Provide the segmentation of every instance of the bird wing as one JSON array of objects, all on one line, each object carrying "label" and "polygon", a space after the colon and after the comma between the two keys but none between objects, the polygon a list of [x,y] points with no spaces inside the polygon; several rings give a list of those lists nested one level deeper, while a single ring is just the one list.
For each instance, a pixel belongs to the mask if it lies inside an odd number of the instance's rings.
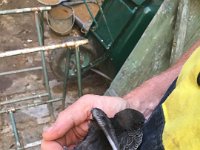
[{"label": "bird wing", "polygon": [[140,145],[142,142],[143,132],[142,134],[141,129],[137,129],[139,130],[125,131],[119,135],[118,139],[119,139],[120,146],[120,150],[137,150]]},{"label": "bird wing", "polygon": [[115,131],[112,125],[111,121],[103,111],[97,108],[93,108],[95,109],[92,109],[92,115],[94,119],[95,119],[97,123],[104,133],[108,140],[110,144],[113,149],[114,150],[119,150],[119,146],[118,141],[116,136]]}]

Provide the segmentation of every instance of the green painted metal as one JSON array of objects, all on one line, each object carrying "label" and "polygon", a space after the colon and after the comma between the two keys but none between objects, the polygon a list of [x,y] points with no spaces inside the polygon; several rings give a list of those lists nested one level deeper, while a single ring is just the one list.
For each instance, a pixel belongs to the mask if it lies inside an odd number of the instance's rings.
[{"label": "green painted metal", "polygon": [[12,128],[14,135],[17,148],[17,149],[21,149],[22,148],[22,144],[20,143],[19,136],[16,125],[16,123],[13,112],[12,110],[9,110],[9,114]]},{"label": "green painted metal", "polygon": [[30,71],[41,70],[42,68],[40,65],[39,67],[35,67],[23,69],[16,70],[5,72],[0,73],[0,76],[10,75],[16,73],[29,72]]},{"label": "green painted metal", "polygon": [[131,17],[135,12],[137,8],[138,7],[133,7],[129,8],[127,4],[124,1],[120,0],[111,0],[107,1],[104,1],[103,5],[102,6],[102,11],[97,14],[96,19],[98,24],[98,28],[95,28],[94,32],[92,29],[92,31],[94,34],[103,45],[107,47],[104,47],[107,49],[112,45],[114,41],[117,37],[121,33],[123,29],[131,18]]},{"label": "green painted metal", "polygon": [[87,2],[85,1],[87,0],[83,0],[84,3],[89,13],[89,14],[96,25],[97,25],[97,23],[94,16],[91,11],[89,7]]},{"label": "green painted metal", "polygon": [[[0,11],[0,15],[13,14],[23,13],[34,12],[35,14],[35,22],[37,31],[39,47],[32,48],[20,49],[12,51],[0,53],[0,58],[8,57],[22,54],[26,54],[39,51],[41,52],[42,60],[42,66],[23,69],[5,72],[0,73],[0,76],[8,75],[12,74],[25,72],[39,70],[43,70],[45,82],[45,85],[48,93],[43,93],[31,96],[15,99],[7,100],[3,102],[0,102],[0,106],[9,105],[1,108],[3,109],[0,109],[0,114],[9,113],[12,130],[15,138],[16,145],[16,149],[19,150],[23,150],[28,148],[33,147],[38,145],[38,142],[34,142],[37,144],[27,144],[25,147],[20,141],[20,137],[17,128],[14,113],[15,111],[27,108],[34,107],[41,105],[48,104],[50,112],[53,118],[53,109],[52,104],[55,102],[61,101],[61,99],[63,103],[65,102],[63,98],[64,97],[53,99],[52,100],[51,91],[49,85],[49,83],[46,64],[45,57],[45,51],[50,50],[54,50],[56,49],[69,47],[76,46],[78,51],[77,53],[77,57],[78,57],[77,61],[80,65],[76,67],[78,68],[79,81],[81,85],[81,74],[80,59],[79,46],[88,43],[88,40],[80,40],[67,42],[60,44],[48,46],[44,46],[44,28],[43,19],[44,11],[49,9],[50,11],[51,7],[37,7],[35,8],[31,8],[19,9]],[[37,102],[34,101],[33,103],[29,104],[12,106],[11,104],[12,104],[33,99],[37,99],[41,100],[42,97],[45,97],[48,96],[48,100],[45,100]],[[80,87],[81,91],[79,95],[82,95],[82,89],[80,84],[79,89]]]},{"label": "green painted metal", "polygon": [[76,59],[77,73],[78,88],[78,95],[80,98],[83,94],[82,89],[82,79],[81,72],[80,57],[80,51],[79,47],[74,48],[76,49]]},{"label": "green painted metal", "polygon": [[146,1],[144,0],[131,0],[134,2],[138,5],[140,5],[144,2]]},{"label": "green painted metal", "polygon": [[0,106],[11,104],[17,103],[20,102],[29,100],[39,98],[40,100],[40,98],[48,96],[48,93],[42,93],[37,95],[25,97],[24,98],[14,99],[8,100],[1,102],[0,101]]},{"label": "green painted metal", "polygon": [[104,2],[97,15],[95,19],[99,27],[94,28],[96,23],[92,25],[87,37],[92,37],[97,39],[104,49],[108,49],[110,52],[110,57],[117,73],[135,46],[145,30],[148,25],[154,16],[161,4],[162,4],[163,0],[109,0]]},{"label": "green painted metal", "polygon": [[[73,51],[74,50],[70,50],[73,52],[71,52],[70,56],[70,60],[69,64],[71,64],[68,71],[69,71],[69,77],[73,77],[76,76],[77,72],[76,74],[76,65],[75,67],[76,63],[76,55]],[[89,65],[90,65],[91,59],[87,52],[83,51],[80,50],[80,56],[81,68],[83,69]],[[64,73],[65,72],[66,62],[65,64],[65,59],[64,58],[60,64],[61,67],[61,69]]]},{"label": "green painted metal", "polygon": [[[43,46],[44,44],[44,30],[43,17],[43,13],[41,13],[37,11],[35,13],[35,20],[37,32],[38,38],[38,42],[40,46]],[[45,58],[45,54],[44,51],[41,51],[42,64],[43,72],[44,80],[45,80],[44,82],[46,89],[48,93],[48,98],[49,100],[53,98],[52,97],[50,89],[48,76],[46,64]],[[53,109],[53,105],[54,104],[50,103],[48,104],[48,108],[50,112],[51,117],[54,119],[55,115],[54,117]]]},{"label": "green painted metal", "polygon": [[115,42],[111,48],[111,58],[114,65],[116,69],[117,72],[121,67],[133,49],[136,45],[145,30],[154,16],[161,4],[163,0],[161,0],[156,2],[149,2],[143,3],[142,7],[141,7],[137,9],[137,13],[134,15],[132,17],[125,27],[124,27],[122,32],[120,33],[119,38],[116,39]]},{"label": "green painted metal", "polygon": [[65,58],[66,56],[65,63],[65,70],[64,68],[65,72],[65,76],[63,84],[63,95],[62,106],[63,111],[64,110],[66,106],[65,103],[66,96],[67,92],[67,82],[69,74],[70,59],[70,55],[71,55],[70,49],[66,49],[66,54]]},{"label": "green painted metal", "polygon": [[[28,105],[17,106],[13,108],[13,111],[17,111],[22,109],[34,107],[46,104],[57,102],[62,100],[64,98],[61,97],[59,98],[57,98],[45,101],[41,101],[36,103],[26,104]],[[12,110],[6,108],[4,109],[2,109],[0,110],[0,114],[7,113]]]}]

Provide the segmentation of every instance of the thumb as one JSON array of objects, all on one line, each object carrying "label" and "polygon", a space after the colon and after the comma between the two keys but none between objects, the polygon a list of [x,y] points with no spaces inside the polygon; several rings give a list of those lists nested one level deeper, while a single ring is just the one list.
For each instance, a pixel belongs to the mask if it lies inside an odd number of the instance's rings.
[{"label": "thumb", "polygon": [[93,106],[91,106],[89,101],[85,101],[79,100],[73,104],[59,114],[57,119],[55,123],[49,128],[45,129],[42,135],[44,140],[55,140],[62,137],[71,129],[83,123],[87,120],[89,119],[91,112],[90,114],[91,108]]}]

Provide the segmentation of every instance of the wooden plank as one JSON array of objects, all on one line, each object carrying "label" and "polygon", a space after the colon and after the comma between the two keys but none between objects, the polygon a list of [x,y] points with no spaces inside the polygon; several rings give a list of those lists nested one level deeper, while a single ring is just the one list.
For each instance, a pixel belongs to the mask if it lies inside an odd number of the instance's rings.
[{"label": "wooden plank", "polygon": [[175,64],[180,57],[181,57],[184,52],[184,47],[187,30],[187,28],[189,13],[189,0],[180,0],[178,9],[176,22],[175,29],[173,44],[172,49],[170,61],[170,64]]},{"label": "wooden plank", "polygon": [[190,0],[189,2],[190,6],[189,13],[189,17],[187,31],[185,43],[184,51],[191,47],[193,43],[199,39],[200,37],[200,1],[198,0]]}]

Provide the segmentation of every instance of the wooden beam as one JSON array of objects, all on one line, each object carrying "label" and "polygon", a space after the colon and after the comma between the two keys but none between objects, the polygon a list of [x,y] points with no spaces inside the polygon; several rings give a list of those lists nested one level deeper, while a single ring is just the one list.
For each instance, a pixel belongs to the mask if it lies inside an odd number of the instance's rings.
[{"label": "wooden beam", "polygon": [[180,0],[178,9],[176,22],[175,29],[173,44],[171,55],[170,62],[171,66],[172,65],[177,62],[177,60],[181,57],[184,52],[185,40],[187,31],[187,27],[189,14],[189,0]]}]

